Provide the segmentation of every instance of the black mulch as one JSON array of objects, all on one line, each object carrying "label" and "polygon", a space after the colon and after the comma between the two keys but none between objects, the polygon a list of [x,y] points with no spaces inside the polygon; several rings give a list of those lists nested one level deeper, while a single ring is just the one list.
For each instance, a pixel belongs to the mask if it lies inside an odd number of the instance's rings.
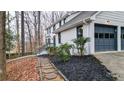
[{"label": "black mulch", "polygon": [[110,71],[103,65],[102,65],[100,61],[93,56],[91,55],[87,55],[89,56],[84,56],[81,58],[78,56],[72,56],[72,57],[69,62],[63,62],[59,60],[59,59],[55,57],[51,57],[51,59],[55,66],[66,76],[68,80],[73,81],[111,81],[115,80],[114,76],[113,78]]}]

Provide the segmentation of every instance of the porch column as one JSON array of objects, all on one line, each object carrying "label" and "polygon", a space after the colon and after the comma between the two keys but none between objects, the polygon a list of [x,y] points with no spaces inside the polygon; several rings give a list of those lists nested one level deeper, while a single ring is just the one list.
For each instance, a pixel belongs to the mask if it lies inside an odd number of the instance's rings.
[{"label": "porch column", "polygon": [[117,51],[121,51],[121,27],[119,25],[117,28]]},{"label": "porch column", "polygon": [[90,41],[89,43],[90,47],[90,54],[94,54],[95,52],[95,37],[94,39],[95,35],[94,37],[95,30],[94,32],[95,28],[94,25],[95,27],[94,22],[91,22],[89,27],[89,31]]}]

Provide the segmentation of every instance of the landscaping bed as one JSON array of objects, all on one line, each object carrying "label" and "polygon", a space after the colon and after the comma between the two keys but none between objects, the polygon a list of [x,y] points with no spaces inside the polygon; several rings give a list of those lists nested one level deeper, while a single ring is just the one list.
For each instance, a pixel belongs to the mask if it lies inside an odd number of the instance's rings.
[{"label": "landscaping bed", "polygon": [[7,80],[12,81],[34,81],[39,80],[39,75],[37,71],[36,66],[38,60],[36,57],[32,57],[26,58],[28,57],[24,58],[21,58],[14,60],[11,61],[11,60],[8,61],[6,65],[7,76]]},{"label": "landscaping bed", "polygon": [[[72,56],[70,60],[68,62],[64,62],[60,61],[61,60],[57,57],[53,57],[53,55],[50,59],[57,68],[66,76],[68,80],[73,81],[112,81],[117,79],[115,78],[111,75],[111,73],[105,66],[101,64],[101,62],[92,55],[87,55],[89,56],[78,57],[80,56]],[[46,55],[45,57],[47,57]]]}]

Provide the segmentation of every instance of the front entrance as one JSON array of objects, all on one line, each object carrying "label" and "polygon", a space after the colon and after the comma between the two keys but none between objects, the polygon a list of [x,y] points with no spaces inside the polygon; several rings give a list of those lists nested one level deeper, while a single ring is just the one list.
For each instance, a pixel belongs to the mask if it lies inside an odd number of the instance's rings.
[{"label": "front entrance", "polygon": [[95,50],[96,52],[103,51],[112,51],[117,50],[117,27],[113,26],[104,25],[96,24],[95,27]]}]

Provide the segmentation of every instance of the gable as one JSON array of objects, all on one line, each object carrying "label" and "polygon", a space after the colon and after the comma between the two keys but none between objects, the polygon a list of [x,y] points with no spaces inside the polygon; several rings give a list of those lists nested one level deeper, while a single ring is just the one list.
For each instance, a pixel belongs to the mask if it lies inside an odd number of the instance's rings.
[{"label": "gable", "polygon": [[110,20],[111,22],[111,20],[120,22],[124,22],[124,11],[104,11],[100,12],[97,16],[96,14],[96,20],[99,19],[103,19]]}]

